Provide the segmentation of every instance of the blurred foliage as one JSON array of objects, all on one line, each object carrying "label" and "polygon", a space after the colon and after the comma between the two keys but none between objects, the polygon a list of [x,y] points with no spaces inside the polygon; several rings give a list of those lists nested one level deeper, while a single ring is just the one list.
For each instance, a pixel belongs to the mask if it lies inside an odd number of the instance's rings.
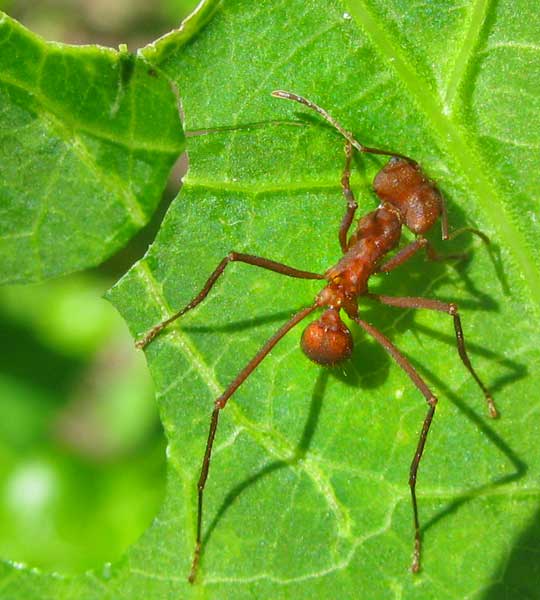
[{"label": "blurred foliage", "polygon": [[[62,279],[36,286],[9,286],[0,290],[0,324],[2,348],[10,348],[0,367],[0,552],[3,557],[47,568],[74,571],[117,558],[150,522],[161,502],[164,488],[164,441],[153,399],[153,388],[142,357],[135,352],[123,322],[111,306],[99,297],[111,282],[97,274],[87,274]],[[128,504],[131,511],[118,510]]]},{"label": "blurred foliage", "polygon": [[0,0],[0,8],[46,39],[77,44],[97,43],[101,45],[115,47],[121,42],[126,42],[132,51],[179,26],[180,22],[197,4],[197,0],[158,0],[153,3],[143,0],[60,0]]},{"label": "blurred foliage", "polygon": [[[126,248],[98,271],[31,286],[13,286],[0,289],[0,340],[5,351],[0,366],[0,557],[51,570],[68,572],[79,571],[116,559],[143,533],[161,504],[165,483],[165,441],[155,406],[152,384],[142,355],[136,353],[123,321],[101,295],[144,251],[158,225],[155,221]],[[133,50],[177,26],[197,2],[166,0],[149,4],[141,1],[117,1],[53,0],[40,2],[0,0],[1,8],[47,39],[76,43],[97,43],[114,47],[124,42]],[[164,206],[157,214],[156,221],[163,215]]]}]

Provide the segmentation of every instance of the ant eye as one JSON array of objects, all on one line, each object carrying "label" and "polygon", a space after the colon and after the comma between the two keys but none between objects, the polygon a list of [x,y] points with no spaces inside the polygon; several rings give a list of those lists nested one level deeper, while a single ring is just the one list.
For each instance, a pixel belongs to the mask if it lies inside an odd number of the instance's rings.
[{"label": "ant eye", "polygon": [[352,336],[349,330],[339,318],[339,323],[330,324],[325,322],[323,317],[307,326],[302,335],[301,344],[302,349],[306,356],[313,361],[318,364],[326,366],[331,366],[343,361],[351,356],[353,349],[353,341]]}]

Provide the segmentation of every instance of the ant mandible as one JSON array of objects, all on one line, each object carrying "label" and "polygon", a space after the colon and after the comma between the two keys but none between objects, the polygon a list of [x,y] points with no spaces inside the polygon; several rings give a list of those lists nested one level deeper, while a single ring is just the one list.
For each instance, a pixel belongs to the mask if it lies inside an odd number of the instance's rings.
[{"label": "ant mandible", "polygon": [[[196,542],[189,581],[195,580],[200,558],[204,492],[220,413],[229,399],[281,339],[295,326],[318,309],[325,308],[320,318],[307,326],[302,335],[301,346],[308,358],[321,365],[333,366],[349,358],[354,350],[351,332],[339,316],[341,310],[379,343],[406,373],[426,400],[428,407],[410,469],[409,480],[412,502],[414,528],[413,573],[420,570],[421,536],[416,494],[417,472],[437,403],[437,398],[410,362],[383,333],[359,317],[358,302],[362,295],[386,305],[410,309],[424,309],[446,313],[453,317],[458,352],[462,361],[484,394],[490,416],[496,418],[498,413],[490,393],[474,369],[467,353],[457,304],[419,297],[396,297],[369,293],[368,280],[374,273],[388,273],[404,263],[420,250],[425,249],[429,260],[459,258],[464,255],[438,255],[424,235],[441,217],[442,240],[448,240],[465,231],[473,232],[489,244],[488,238],[477,229],[463,228],[449,234],[447,213],[444,199],[434,183],[426,177],[417,162],[401,154],[362,145],[322,108],[305,98],[289,92],[279,90],[271,93],[274,97],[296,101],[317,112],[346,138],[345,165],[341,179],[341,185],[347,204],[346,212],[341,222],[338,235],[343,257],[323,274],[300,270],[265,258],[232,251],[218,265],[201,290],[187,306],[152,328],[135,345],[142,349],[168,325],[200,304],[206,297],[229,263],[242,262],[294,278],[326,280],[327,284],[316,297],[313,304],[299,311],[272,336],[265,343],[215,402],[198,485],[198,504]],[[390,160],[374,178],[373,187],[380,200],[379,207],[360,218],[355,232],[347,237],[358,206],[350,186],[350,176],[353,148],[360,152],[390,156]],[[384,257],[399,245],[403,225],[417,237],[385,262]]]}]

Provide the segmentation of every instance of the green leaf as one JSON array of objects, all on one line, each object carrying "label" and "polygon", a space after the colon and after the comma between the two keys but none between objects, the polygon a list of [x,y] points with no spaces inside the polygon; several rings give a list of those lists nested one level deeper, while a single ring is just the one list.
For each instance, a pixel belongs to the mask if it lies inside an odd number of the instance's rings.
[{"label": "green leaf", "polygon": [[122,247],[149,220],[159,200],[172,165],[183,148],[183,135],[179,121],[175,96],[169,82],[160,76],[142,59],[122,48],[118,51],[97,47],[75,47],[45,42],[0,12],[0,282],[21,282],[36,281],[96,265]]},{"label": "green leaf", "polygon": [[[7,566],[3,592],[9,597],[150,598],[469,598],[536,597],[538,588],[539,414],[533,375],[539,366],[538,327],[540,276],[538,266],[538,135],[538,12],[526,2],[475,3],[341,2],[325,0],[250,3],[240,0],[206,3],[215,15],[199,33],[197,26],[172,34],[141,53],[180,88],[187,129],[224,128],[221,132],[189,140],[190,174],[180,197],[175,201],[149,254],[114,289],[111,296],[137,336],[190,300],[225,254],[234,248],[321,273],[340,257],[337,232],[344,208],[339,182],[343,161],[343,140],[300,107],[270,98],[273,88],[299,92],[324,106],[362,141],[415,157],[439,184],[448,201],[451,226],[473,225],[493,239],[492,253],[471,236],[436,246],[442,251],[469,250],[472,259],[459,265],[426,263],[421,256],[373,283],[373,289],[391,295],[420,295],[459,302],[472,362],[492,391],[502,415],[499,421],[489,420],[481,393],[458,358],[450,317],[361,303],[362,315],[390,337],[418,368],[440,399],[418,476],[419,509],[423,528],[423,571],[416,577],[409,572],[413,534],[407,474],[426,411],[424,399],[382,349],[355,329],[355,357],[341,368],[325,371],[308,362],[298,348],[300,327],[285,338],[229,402],[221,418],[205,498],[204,545],[198,583],[191,588],[187,582],[195,536],[197,483],[213,401],[268,337],[297,309],[310,303],[320,286],[238,264],[230,266],[205,303],[159,336],[146,351],[169,444],[169,490],[159,517],[121,564],[73,580],[42,576],[23,570],[16,578]],[[354,187],[363,213],[376,206],[369,183],[384,161],[360,156],[355,165]],[[271,126],[274,120],[289,121],[289,125]],[[227,127],[252,126],[232,132]]]}]

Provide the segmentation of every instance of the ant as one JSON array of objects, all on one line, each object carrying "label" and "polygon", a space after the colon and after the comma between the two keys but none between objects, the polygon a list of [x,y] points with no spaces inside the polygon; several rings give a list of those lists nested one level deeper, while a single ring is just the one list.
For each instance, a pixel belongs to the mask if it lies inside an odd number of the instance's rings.
[{"label": "ant", "polygon": [[[209,471],[213,446],[220,414],[229,399],[284,336],[299,323],[318,309],[325,309],[321,316],[306,327],[301,338],[301,348],[308,358],[322,366],[333,366],[349,358],[353,350],[353,339],[350,331],[340,317],[341,310],[379,343],[405,372],[426,400],[428,408],[410,468],[409,479],[413,512],[414,534],[413,559],[411,569],[414,573],[420,571],[421,537],[416,492],[417,473],[438,400],[418,372],[409,361],[385,335],[359,316],[358,301],[363,296],[383,304],[408,309],[424,309],[446,313],[453,318],[458,354],[484,395],[490,417],[496,418],[498,413],[491,395],[471,364],[466,348],[457,304],[420,297],[396,297],[370,293],[367,285],[372,274],[391,272],[424,248],[429,260],[462,259],[462,254],[439,255],[424,235],[441,218],[442,240],[448,240],[466,231],[473,232],[489,244],[489,239],[481,231],[467,227],[449,233],[446,203],[434,182],[427,178],[417,162],[401,154],[362,145],[322,108],[304,97],[278,89],[272,96],[297,102],[317,112],[345,138],[345,166],[340,180],[347,207],[339,228],[338,238],[343,255],[339,261],[322,274],[297,269],[265,258],[232,251],[220,262],[198,294],[185,307],[149,330],[135,345],[143,349],[168,325],[201,303],[230,263],[242,262],[294,278],[323,280],[327,283],[311,305],[300,310],[270,337],[215,402],[198,484],[198,504],[196,541],[189,581],[194,583],[200,558],[204,491]],[[350,185],[351,163],[354,149],[361,153],[384,155],[392,157],[374,178],[373,188],[380,201],[379,207],[361,217],[354,232],[348,236],[358,206]],[[385,261],[385,256],[399,245],[403,226],[415,234],[415,239]]]}]

